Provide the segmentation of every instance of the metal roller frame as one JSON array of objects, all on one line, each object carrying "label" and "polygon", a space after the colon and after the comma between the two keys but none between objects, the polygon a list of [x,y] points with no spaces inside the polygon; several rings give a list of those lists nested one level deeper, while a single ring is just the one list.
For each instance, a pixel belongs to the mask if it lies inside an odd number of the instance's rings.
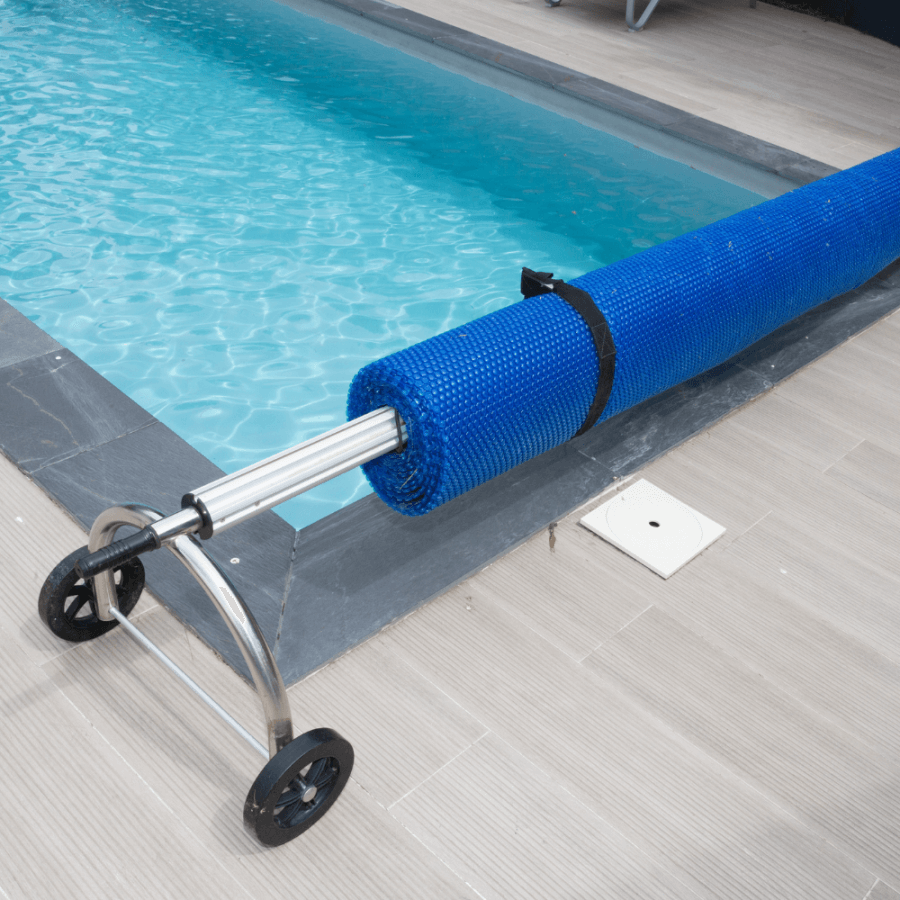
[{"label": "metal roller frame", "polygon": [[[115,600],[115,587],[112,569],[96,574],[93,582],[98,618],[104,621],[115,619],[143,646],[151,652],[173,673],[266,758],[273,756],[293,739],[293,731],[289,702],[277,664],[257,623],[233,583],[190,534],[180,533],[168,539],[164,544],[185,567],[201,586],[225,621],[245,660],[262,703],[268,736],[268,750],[246,731],[118,610]],[[88,550],[93,552],[109,545],[119,527],[128,525],[142,528],[152,525],[159,527],[168,520],[152,508],[137,504],[108,508],[97,517],[90,532]]]},{"label": "metal roller frame", "polygon": [[[167,516],[143,504],[125,504],[106,509],[94,522],[89,535],[87,556],[79,561],[74,569],[92,584],[97,618],[104,622],[117,621],[137,641],[265,758],[271,760],[294,739],[289,701],[277,663],[255,619],[234,584],[205,551],[196,536],[207,539],[374,458],[403,447],[407,439],[406,425],[394,409],[385,406],[317,437],[183,495],[181,511]],[[261,702],[267,730],[267,747],[258,741],[125,616],[118,608],[114,569],[140,553],[164,547],[171,551],[202,587],[226,623],[247,664]],[[290,784],[299,785],[304,798],[315,796],[316,786],[306,785],[298,774]],[[142,531],[116,543],[116,532],[123,526],[137,527]]]}]

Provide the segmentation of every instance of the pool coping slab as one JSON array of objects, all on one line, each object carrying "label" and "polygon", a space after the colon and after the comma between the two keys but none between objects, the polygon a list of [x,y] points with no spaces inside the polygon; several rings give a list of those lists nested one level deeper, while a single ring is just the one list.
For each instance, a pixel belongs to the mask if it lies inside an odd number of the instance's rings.
[{"label": "pool coping slab", "polygon": [[[402,517],[371,495],[297,532],[274,512],[267,512],[203,544],[236,585],[272,647],[285,682],[292,684],[469,576],[597,494],[705,429],[900,306],[900,263],[895,263],[862,287],[818,307],[758,342],[721,366],[653,398],[420,518]],[[126,502],[140,502],[169,514],[179,508],[182,494],[222,475],[221,470],[11,306],[0,299],[0,450],[87,529],[101,510]],[[378,0],[315,0],[574,97],[608,111],[801,186],[837,170],[830,166],[427,17]],[[148,584],[166,607],[246,678],[248,671],[225,625],[203,592],[169,553],[145,555]],[[74,548],[60,548],[60,558]]]}]

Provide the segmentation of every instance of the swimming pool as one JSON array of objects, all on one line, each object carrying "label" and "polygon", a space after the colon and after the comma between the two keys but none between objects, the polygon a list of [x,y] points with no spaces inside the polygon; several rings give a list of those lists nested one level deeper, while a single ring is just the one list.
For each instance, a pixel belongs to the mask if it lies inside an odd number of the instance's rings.
[{"label": "swimming pool", "polygon": [[[3,112],[0,116],[0,294],[228,472],[343,422],[346,386],[362,364],[518,299],[518,275],[522,264],[573,277],[758,202],[759,196],[266,0],[195,3],[161,0],[9,1],[0,7]],[[355,471],[278,509],[296,528],[315,520],[369,491]]]}]

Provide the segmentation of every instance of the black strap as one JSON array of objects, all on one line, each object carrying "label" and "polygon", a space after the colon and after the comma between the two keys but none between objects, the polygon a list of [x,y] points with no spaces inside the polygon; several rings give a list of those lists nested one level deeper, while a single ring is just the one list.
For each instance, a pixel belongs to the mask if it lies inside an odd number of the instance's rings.
[{"label": "black strap", "polygon": [[575,436],[583,434],[596,423],[606,406],[612,390],[615,370],[616,348],[606,319],[589,294],[561,280],[553,279],[552,273],[535,272],[523,267],[521,281],[521,293],[527,298],[552,292],[559,296],[578,312],[590,329],[598,359],[598,378],[595,396],[585,419]]}]

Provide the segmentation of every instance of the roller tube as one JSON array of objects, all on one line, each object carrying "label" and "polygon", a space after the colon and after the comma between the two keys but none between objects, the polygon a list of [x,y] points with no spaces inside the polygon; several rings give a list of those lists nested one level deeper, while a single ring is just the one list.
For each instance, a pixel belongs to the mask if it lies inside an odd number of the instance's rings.
[{"label": "roller tube", "polygon": [[[614,384],[600,422],[721,363],[800,314],[867,281],[900,255],[900,153],[899,149],[569,282],[589,294],[606,318],[617,350]],[[408,426],[409,438],[405,451],[371,461],[363,467],[376,493],[397,512],[417,516],[572,438],[584,419],[597,387],[598,366],[590,331],[582,318],[556,294],[535,296],[370,364],[357,374],[349,390],[348,415],[352,419],[382,405],[396,408]]]}]

